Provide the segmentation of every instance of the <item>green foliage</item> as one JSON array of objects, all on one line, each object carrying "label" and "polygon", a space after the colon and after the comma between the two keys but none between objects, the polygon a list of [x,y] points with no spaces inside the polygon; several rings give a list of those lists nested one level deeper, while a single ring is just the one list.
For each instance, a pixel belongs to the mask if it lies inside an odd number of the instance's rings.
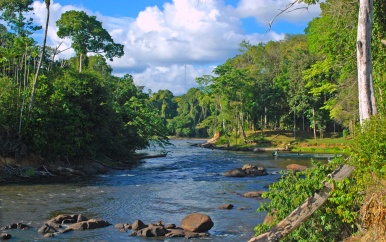
[{"label": "green foliage", "polygon": [[346,139],[349,134],[349,131],[346,129],[345,128],[342,132],[343,139],[344,137]]},{"label": "green foliage", "polygon": [[307,80],[310,93],[315,97],[323,98],[322,109],[329,111],[329,116],[345,127],[349,127],[358,112],[357,96],[357,78],[355,48],[358,11],[358,4],[353,4],[347,0],[329,0],[320,4],[322,10],[321,17],[316,18],[310,22],[307,31],[308,44],[311,52],[317,56],[317,61],[311,67],[303,71],[305,80]]},{"label": "green foliage", "polygon": [[[328,164],[324,164],[313,162],[313,167],[301,172],[284,174],[280,181],[270,185],[269,192],[263,194],[263,197],[270,199],[270,203],[263,203],[257,211],[268,211],[269,214],[274,215],[275,220],[275,224],[289,215],[294,209],[303,204],[306,199],[322,188],[324,182],[330,182],[334,183],[334,189],[328,201],[320,208],[303,224],[297,229],[283,239],[283,241],[340,241],[355,231],[355,223],[358,219],[358,195],[355,186],[355,179],[345,179],[340,182],[335,182],[328,180],[327,175],[337,168],[338,164],[343,161],[336,158],[334,161]],[[265,232],[271,227],[266,225],[258,225],[255,229],[257,235]]]},{"label": "green foliage", "polygon": [[72,38],[72,44],[71,46],[79,56],[85,55],[89,52],[98,53],[104,53],[106,58],[112,61],[114,57],[122,57],[124,54],[123,45],[114,43],[114,42],[107,30],[102,27],[102,23],[97,20],[95,16],[89,16],[83,11],[70,10],[62,14],[60,19],[56,23],[59,29],[57,35],[62,38],[67,37]]},{"label": "green foliage", "polygon": [[35,26],[33,23],[33,18],[31,17],[26,18],[25,15],[27,15],[34,9],[30,6],[33,4],[33,0],[0,0],[0,6],[1,14],[0,19],[5,21],[10,28],[10,30],[14,33],[19,37],[25,37],[31,35],[35,31],[41,29],[41,26]]},{"label": "green foliage", "polygon": [[[375,116],[363,123],[361,129],[355,137],[351,149],[351,154],[348,160],[350,165],[355,168],[353,177],[344,179],[339,182],[334,182],[327,178],[327,174],[334,170],[343,160],[336,159],[332,162],[326,165],[316,163],[313,168],[310,168],[303,172],[294,174],[288,174],[281,180],[271,185],[268,192],[262,195],[271,200],[269,204],[262,204],[258,211],[267,211],[275,216],[277,222],[281,220],[287,216],[308,197],[319,190],[324,182],[331,182],[334,186],[327,203],[319,209],[301,226],[283,240],[288,241],[340,241],[347,237],[352,233],[356,231],[356,226],[359,222],[359,211],[367,187],[375,185],[373,177],[385,177],[386,173],[386,167],[385,163],[386,155],[386,119],[380,115]],[[257,234],[263,233],[271,227],[264,225],[257,225],[256,230]]]},{"label": "green foliage", "polygon": [[377,108],[380,113],[385,114],[386,112],[386,104],[385,102],[386,98],[384,92],[386,86],[385,81],[385,72],[384,65],[386,62],[386,44],[381,42],[382,40],[386,40],[386,1],[376,0],[374,3],[374,8],[372,36],[372,43],[371,45],[373,61],[373,75],[374,83],[375,87],[375,92],[377,100]]},{"label": "green foliage", "polygon": [[[175,135],[179,137],[207,137],[208,133],[205,126],[204,127],[199,125],[202,121],[206,119],[209,111],[207,106],[202,102],[200,100],[202,93],[198,88],[191,88],[187,93],[174,99],[178,106],[173,118],[168,119],[167,126],[170,132]],[[164,108],[173,107],[174,103],[169,101],[169,104],[163,103]],[[173,111],[173,108],[168,110]],[[162,111],[162,105],[161,108]]]},{"label": "green foliage", "polygon": [[361,130],[358,133],[360,134],[355,136],[352,148],[354,154],[351,160],[353,165],[357,168],[357,172],[361,173],[365,176],[369,176],[373,173],[377,174],[380,177],[385,177],[386,173],[386,166],[385,162],[386,158],[386,120],[383,116],[379,115],[369,120],[362,124]]}]

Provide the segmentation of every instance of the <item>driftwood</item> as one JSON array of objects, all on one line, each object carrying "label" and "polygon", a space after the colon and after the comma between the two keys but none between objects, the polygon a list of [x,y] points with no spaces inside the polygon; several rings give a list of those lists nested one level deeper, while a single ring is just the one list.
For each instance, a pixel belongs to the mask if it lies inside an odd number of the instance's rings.
[{"label": "driftwood", "polygon": [[[334,185],[330,183],[325,182],[323,188],[319,192],[314,194],[314,196],[307,198],[305,202],[300,206],[293,211],[290,215],[280,222],[269,231],[265,233],[253,238],[248,241],[250,242],[265,242],[269,241],[271,242],[278,241],[285,236],[297,228],[305,221],[320,207],[326,202],[329,196],[330,192],[334,189]],[[342,165],[332,173],[327,176],[335,181],[339,181],[350,176],[353,170],[353,168],[347,165]]]}]

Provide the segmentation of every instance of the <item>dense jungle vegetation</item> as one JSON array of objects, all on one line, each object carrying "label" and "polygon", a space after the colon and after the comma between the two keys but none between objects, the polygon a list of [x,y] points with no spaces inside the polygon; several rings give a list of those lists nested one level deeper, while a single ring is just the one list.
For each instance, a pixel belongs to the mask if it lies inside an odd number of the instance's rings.
[{"label": "dense jungle vegetation", "polygon": [[[138,149],[147,147],[152,140],[161,143],[167,142],[166,131],[162,118],[158,116],[150,106],[149,94],[143,92],[143,88],[135,86],[131,74],[120,77],[113,76],[111,68],[105,60],[123,56],[123,45],[115,43],[109,34],[95,16],[88,16],[85,12],[71,11],[65,12],[56,23],[59,29],[58,36],[71,39],[76,56],[67,60],[55,60],[59,46],[45,46],[47,31],[45,33],[44,43],[41,47],[31,36],[41,26],[35,26],[30,17],[32,0],[27,1],[0,1],[1,18],[8,26],[0,25],[0,134],[0,156],[22,159],[32,156],[49,160],[69,160],[102,157],[118,159],[127,157]],[[48,24],[50,1],[45,1],[48,10],[47,19]],[[95,53],[88,57],[87,53]]]}]

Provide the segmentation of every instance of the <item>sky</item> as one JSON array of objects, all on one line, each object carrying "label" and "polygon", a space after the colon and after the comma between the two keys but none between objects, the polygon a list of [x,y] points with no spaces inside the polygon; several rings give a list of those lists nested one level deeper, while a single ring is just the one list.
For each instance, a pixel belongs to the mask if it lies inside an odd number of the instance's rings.
[{"label": "sky", "polygon": [[[114,70],[112,75],[121,76],[128,74],[133,76],[135,84],[153,92],[169,89],[175,95],[186,93],[189,88],[197,86],[195,78],[205,75],[212,75],[213,68],[238,54],[239,44],[245,39],[252,44],[265,43],[271,40],[276,41],[282,40],[286,34],[303,34],[308,22],[321,13],[318,5],[309,6],[307,10],[304,5],[298,4],[293,7],[300,9],[287,13],[281,14],[275,21],[270,31],[266,32],[269,22],[293,0],[144,0],[51,0],[50,17],[47,45],[55,47],[60,45],[60,50],[66,50],[57,58],[70,58],[76,54],[71,48],[71,39],[60,39],[57,35],[56,22],[64,12],[71,10],[84,11],[89,15],[96,16],[116,42],[124,45],[125,56],[118,58],[114,58],[113,62],[108,62]],[[45,27],[47,9],[44,0],[33,2],[35,23]],[[42,41],[43,30],[34,34],[35,39]]]}]

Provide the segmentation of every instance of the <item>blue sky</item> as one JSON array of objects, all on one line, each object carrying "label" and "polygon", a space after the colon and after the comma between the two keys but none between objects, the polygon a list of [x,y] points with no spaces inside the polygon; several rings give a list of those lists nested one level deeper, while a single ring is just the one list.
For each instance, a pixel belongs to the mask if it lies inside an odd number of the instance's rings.
[{"label": "blue sky", "polygon": [[[143,85],[154,92],[163,89],[169,89],[176,95],[182,94],[192,87],[196,86],[195,78],[212,72],[213,68],[236,55],[239,44],[242,40],[248,40],[252,45],[272,40],[277,41],[283,39],[286,33],[295,34],[302,33],[310,20],[320,14],[319,6],[312,6],[305,10],[299,10],[278,16],[270,32],[265,33],[269,21],[293,0],[139,0],[52,0],[48,45],[57,47],[61,42],[60,49],[69,48],[72,42],[68,39],[61,39],[57,37],[55,23],[63,12],[70,10],[84,11],[88,14],[96,17],[110,33],[116,42],[125,45],[125,56],[108,63],[113,67],[115,75],[132,74],[137,85]],[[35,20],[44,27],[46,11],[44,1],[34,1]],[[69,58],[75,54],[71,49],[62,53],[61,58]],[[37,39],[43,34],[37,33]]]}]

